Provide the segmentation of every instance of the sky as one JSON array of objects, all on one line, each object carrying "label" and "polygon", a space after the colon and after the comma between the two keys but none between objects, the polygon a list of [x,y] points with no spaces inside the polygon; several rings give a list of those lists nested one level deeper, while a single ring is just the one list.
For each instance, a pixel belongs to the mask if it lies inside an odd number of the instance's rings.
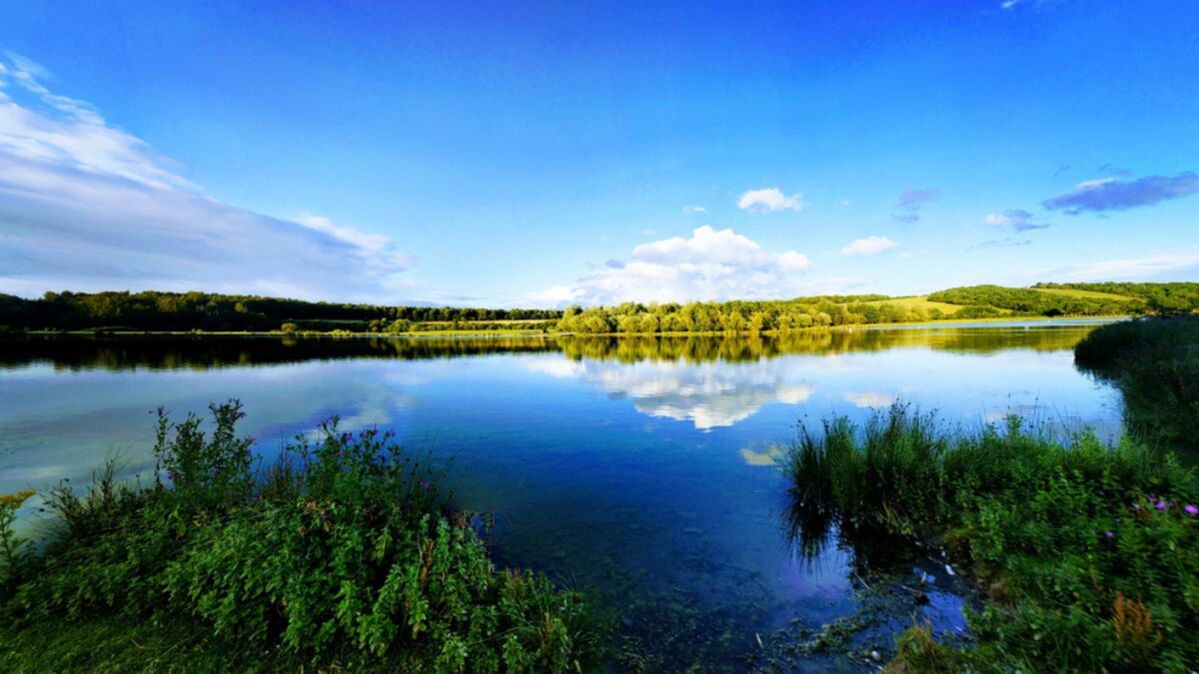
[{"label": "sky", "polygon": [[913,294],[980,282],[1022,286],[1041,281],[1199,281],[1199,4],[1191,0],[957,0],[944,2],[504,3],[239,2],[171,3],[25,0],[0,10],[0,292],[35,298],[46,291],[193,290],[374,303],[552,307],[623,302],[784,298],[823,293]]}]

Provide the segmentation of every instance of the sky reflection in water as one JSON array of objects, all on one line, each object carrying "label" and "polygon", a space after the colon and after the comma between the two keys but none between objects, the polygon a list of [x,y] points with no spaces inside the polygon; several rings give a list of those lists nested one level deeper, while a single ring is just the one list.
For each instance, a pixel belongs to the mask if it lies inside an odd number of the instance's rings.
[{"label": "sky reflection in water", "polygon": [[[394,427],[408,446],[426,450],[442,466],[450,458],[460,506],[496,513],[496,553],[504,563],[541,568],[577,585],[600,585],[631,639],[732,662],[753,645],[754,635],[799,622],[813,626],[852,611],[850,554],[832,545],[811,561],[799,560],[785,532],[786,486],[773,461],[800,423],[839,413],[859,419],[899,399],[939,411],[946,422],[974,426],[1014,413],[1072,427],[1091,425],[1112,434],[1119,419],[1118,396],[1075,371],[1070,348],[1094,325],[1023,326],[805,333],[780,340],[525,340],[503,346],[497,339],[441,348],[434,342],[414,345],[372,340],[305,342],[177,342],[175,346],[124,341],[62,341],[10,347],[0,368],[0,493],[47,486],[63,476],[81,483],[109,451],[120,450],[130,472],[148,472],[153,418],[147,413],[162,404],[179,416],[232,396],[242,399],[248,412],[244,430],[257,438],[263,455],[333,414],[342,417],[343,428]],[[961,623],[952,594],[936,594],[931,609],[942,624]],[[935,575],[941,570],[930,560],[921,568]]]}]

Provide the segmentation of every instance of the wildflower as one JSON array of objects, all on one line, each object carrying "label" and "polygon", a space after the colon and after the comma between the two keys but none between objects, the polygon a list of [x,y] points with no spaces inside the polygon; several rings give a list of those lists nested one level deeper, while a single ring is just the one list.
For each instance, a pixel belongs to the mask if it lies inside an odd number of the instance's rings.
[{"label": "wildflower", "polygon": [[173,472],[169,472],[168,471],[167,476],[168,481],[173,481],[174,479]]},{"label": "wildflower", "polygon": [[1135,510],[1140,510],[1140,504],[1138,503],[1134,503],[1133,505],[1132,503],[1132,508]]},{"label": "wildflower", "polygon": [[1193,504],[1188,504],[1183,508],[1188,514],[1194,516],[1199,514],[1199,507]]},{"label": "wildflower", "polygon": [[1167,509],[1168,505],[1163,501],[1156,503],[1156,509],[1159,511],[1163,511]]},{"label": "wildflower", "polygon": [[240,420],[240,419],[244,419],[247,415],[243,412],[239,412],[236,418]]},{"label": "wildflower", "polygon": [[1106,538],[1111,539],[1115,537],[1115,535],[1113,531],[1109,530],[1105,533]]}]

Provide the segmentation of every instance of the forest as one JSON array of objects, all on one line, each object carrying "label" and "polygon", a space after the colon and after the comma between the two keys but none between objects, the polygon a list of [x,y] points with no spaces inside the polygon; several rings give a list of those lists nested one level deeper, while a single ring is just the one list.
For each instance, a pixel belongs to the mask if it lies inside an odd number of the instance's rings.
[{"label": "forest", "polygon": [[613,306],[571,307],[564,309],[500,309],[331,303],[242,295],[159,292],[48,293],[34,300],[0,294],[0,331],[290,332],[323,332],[391,334],[434,332],[559,332],[581,334],[769,333],[835,326],[910,323],[945,320],[1034,317],[1171,315],[1192,313],[1199,309],[1199,283],[1042,283],[1025,289],[983,285],[946,289],[923,296],[891,297],[884,295],[827,295],[780,300],[644,304],[629,302]]}]

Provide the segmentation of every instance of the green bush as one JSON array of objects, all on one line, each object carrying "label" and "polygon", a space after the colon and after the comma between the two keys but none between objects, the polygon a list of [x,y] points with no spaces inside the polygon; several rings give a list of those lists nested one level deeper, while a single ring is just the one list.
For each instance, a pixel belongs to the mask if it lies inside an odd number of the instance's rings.
[{"label": "green bush", "polygon": [[1046,429],[1030,429],[1013,417],[1005,427],[989,427],[973,435],[939,429],[934,418],[900,406],[877,414],[860,430],[844,418],[825,422],[822,435],[805,431],[792,449],[787,467],[800,523],[814,521],[815,531],[827,531],[832,520],[846,538],[883,533],[904,537],[914,544],[931,542],[947,548],[955,561],[973,570],[988,598],[982,610],[967,612],[975,648],[940,645],[914,628],[899,639],[899,658],[910,671],[1181,671],[1199,660],[1199,512],[1199,482],[1194,471],[1140,444],[1125,440],[1112,448],[1087,432],[1059,442]]},{"label": "green bush", "polygon": [[1134,436],[1153,444],[1194,452],[1199,451],[1199,316],[1141,319],[1104,326],[1088,334],[1075,348],[1075,361],[1078,367],[1112,383],[1121,390],[1124,401],[1125,425]]},{"label": "green bush", "polygon": [[[494,569],[467,513],[448,511],[428,469],[396,446],[389,432],[340,433],[335,420],[324,425],[315,445],[301,438],[286,448],[280,460],[261,470],[251,461],[250,441],[234,431],[242,408],[233,402],[211,407],[216,428],[207,435],[194,415],[176,424],[159,410],[156,482],[145,490],[116,483],[111,467],[97,473],[92,489],[82,498],[65,484],[47,494],[47,504],[58,516],[53,539],[41,555],[12,553],[3,560],[4,633],[15,634],[61,619],[84,624],[114,615],[168,622],[178,617],[208,628],[214,643],[261,656],[266,664],[286,669],[305,663],[368,666],[386,663],[409,671],[575,671],[591,643],[581,596],[559,591],[543,576]],[[5,500],[0,506],[0,542],[13,549],[10,511]]]}]

